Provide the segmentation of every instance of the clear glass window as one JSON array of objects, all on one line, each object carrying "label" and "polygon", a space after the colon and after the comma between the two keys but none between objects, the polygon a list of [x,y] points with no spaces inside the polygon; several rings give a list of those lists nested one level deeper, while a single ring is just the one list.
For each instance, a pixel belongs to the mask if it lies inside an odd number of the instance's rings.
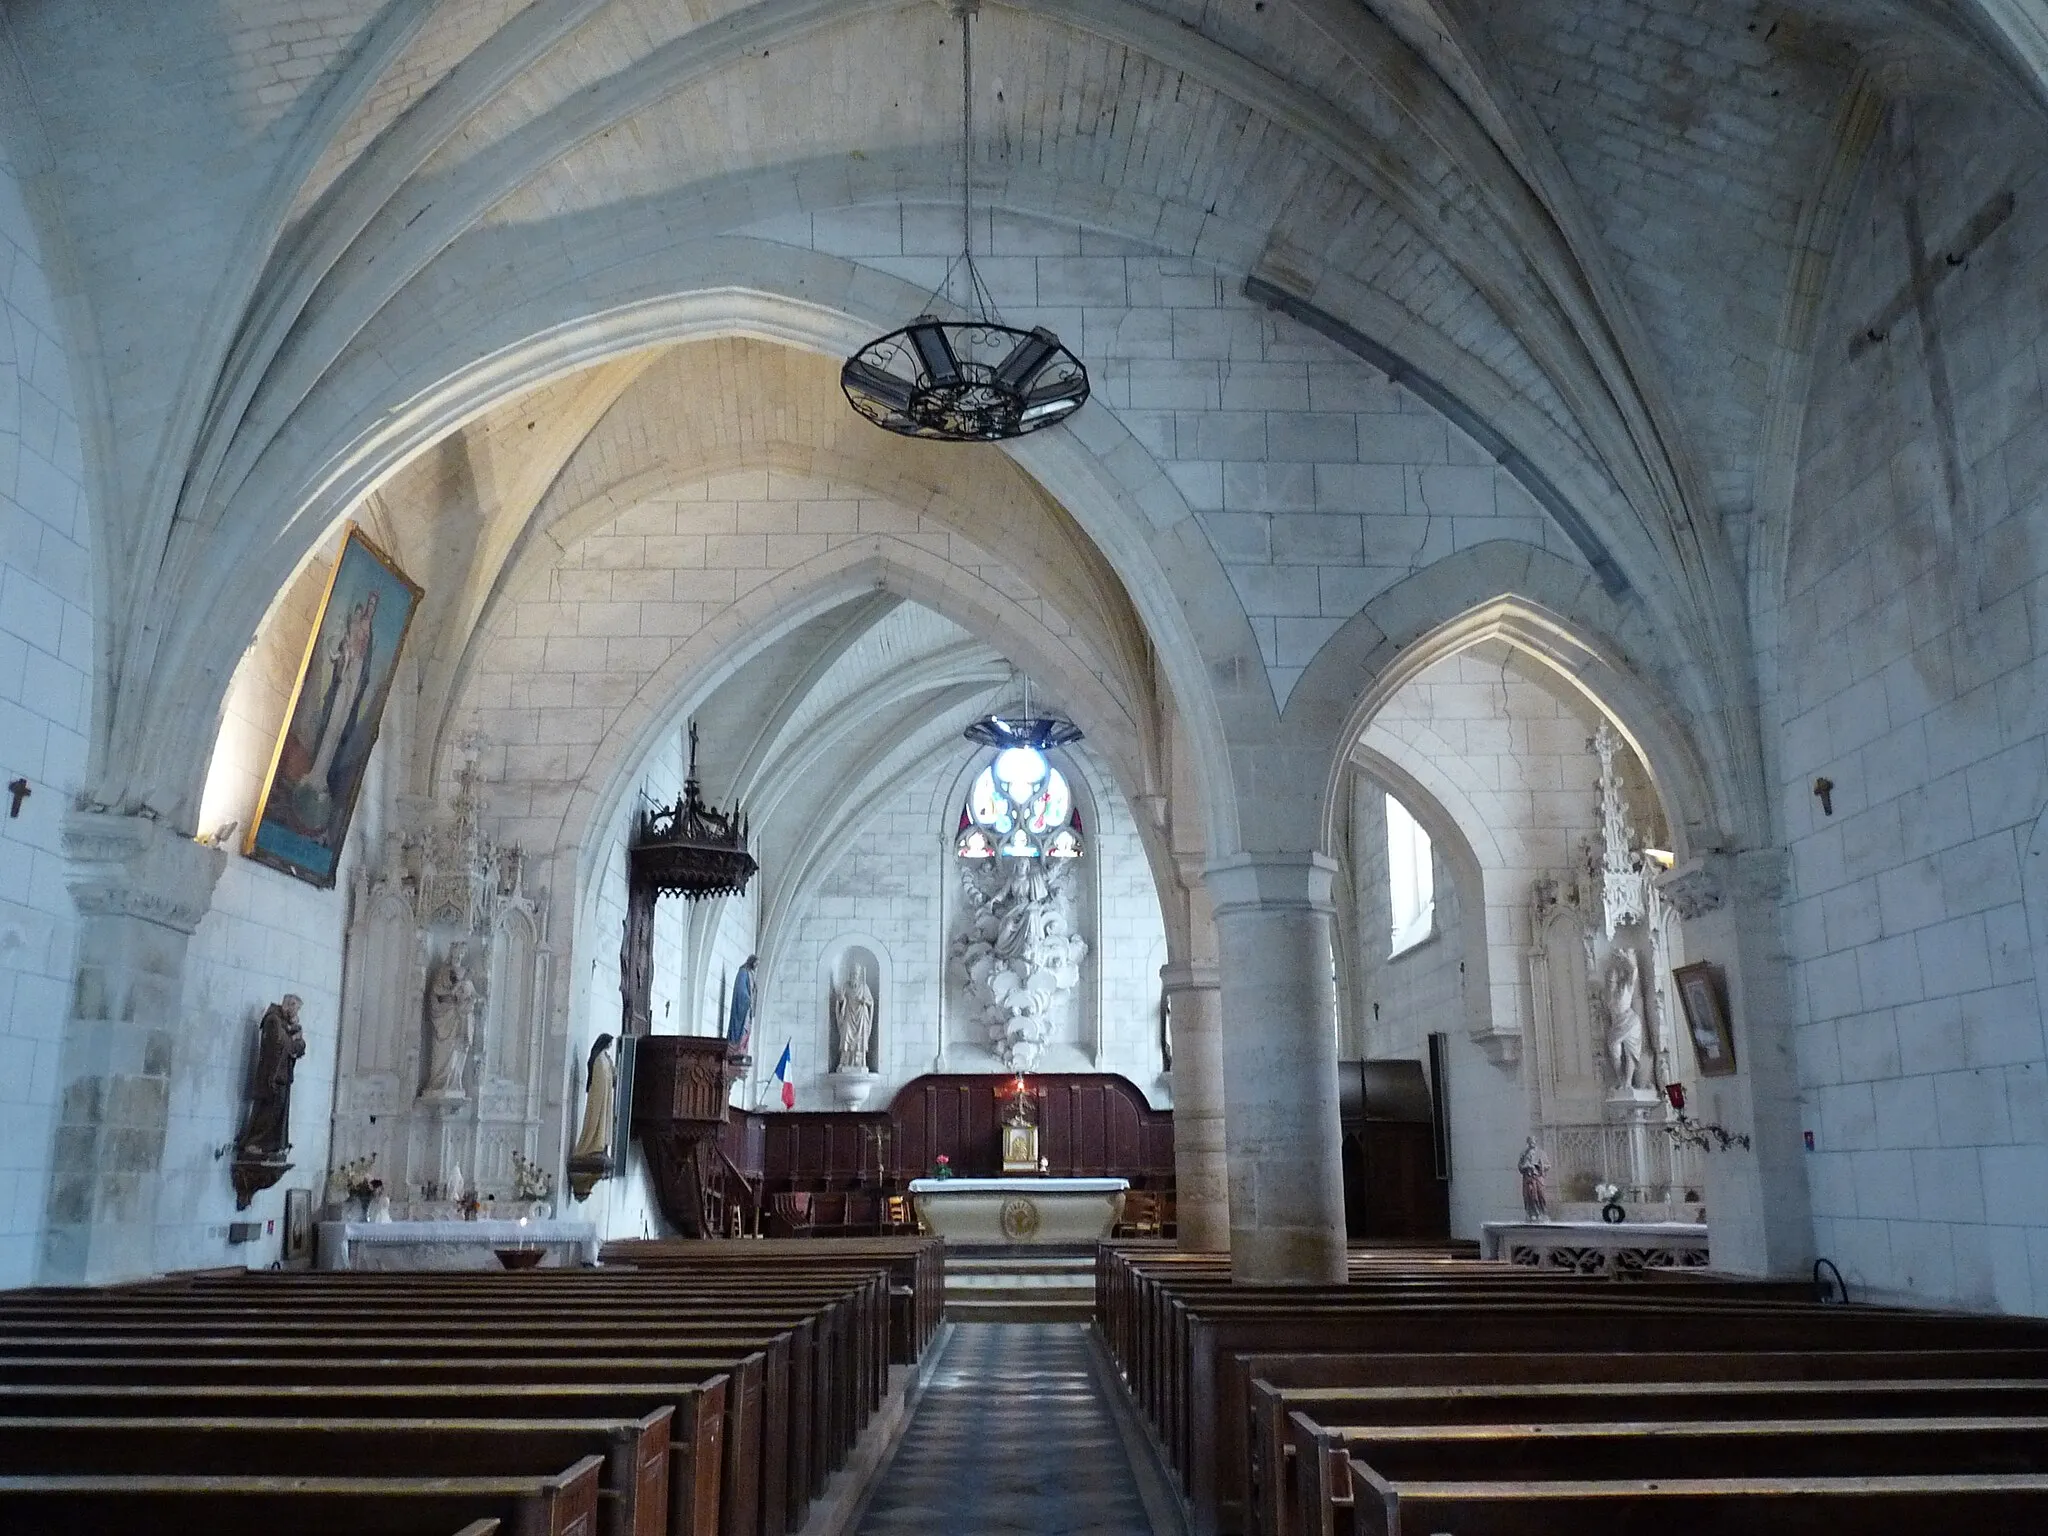
[{"label": "clear glass window", "polygon": [[1400,802],[1390,795],[1385,798],[1391,919],[1391,955],[1398,955],[1428,940],[1434,933],[1433,853],[1430,838]]}]

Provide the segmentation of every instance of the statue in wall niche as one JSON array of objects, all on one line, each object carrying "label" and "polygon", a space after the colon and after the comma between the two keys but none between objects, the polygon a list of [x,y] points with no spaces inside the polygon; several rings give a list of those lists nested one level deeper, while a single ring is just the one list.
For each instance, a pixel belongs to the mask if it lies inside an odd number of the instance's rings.
[{"label": "statue in wall niche", "polygon": [[572,1193],[579,1202],[587,1198],[597,1182],[613,1171],[611,1153],[615,1130],[616,1101],[615,1070],[611,1058],[612,1034],[601,1032],[593,1043],[586,1065],[585,1097],[580,1131],[567,1162]]},{"label": "statue in wall niche", "polygon": [[1605,965],[1603,979],[1608,1018],[1606,1045],[1608,1061],[1616,1089],[1625,1091],[1637,1087],[1645,1044],[1645,1027],[1639,958],[1632,947],[1616,943]]},{"label": "statue in wall niche", "polygon": [[428,1031],[429,1063],[421,1098],[454,1100],[466,1097],[464,1084],[472,1043],[477,990],[468,970],[468,942],[459,940],[449,944],[448,951],[430,977],[426,1007]]},{"label": "statue in wall niche", "polygon": [[856,961],[846,987],[834,989],[832,1007],[838,1046],[837,1070],[841,1072],[864,1072],[870,1070],[869,1057],[876,1003],[875,997],[867,982],[864,967]]},{"label": "statue in wall niche", "polygon": [[236,1143],[231,1176],[237,1195],[237,1209],[246,1209],[255,1193],[276,1183],[288,1169],[290,1096],[297,1064],[307,1049],[299,1018],[302,999],[289,993],[279,1002],[269,1006],[259,1022],[257,1059],[249,1082],[249,1104],[242,1132]]},{"label": "statue in wall niche", "polygon": [[1525,1218],[1530,1221],[1549,1221],[1546,1180],[1551,1164],[1532,1133],[1528,1138],[1517,1164]]}]

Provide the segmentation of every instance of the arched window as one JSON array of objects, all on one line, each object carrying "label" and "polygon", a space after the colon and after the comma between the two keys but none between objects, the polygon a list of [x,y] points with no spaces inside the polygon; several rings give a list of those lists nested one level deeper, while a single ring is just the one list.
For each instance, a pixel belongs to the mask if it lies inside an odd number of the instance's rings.
[{"label": "arched window", "polygon": [[972,780],[956,834],[955,853],[965,859],[978,860],[1002,857],[1064,860],[1080,858],[1083,850],[1083,825],[1064,775],[1035,747],[1017,744],[1002,749]]},{"label": "arched window", "polygon": [[1398,955],[1428,940],[1434,933],[1433,855],[1430,837],[1396,798],[1385,796],[1391,924],[1391,955]]}]

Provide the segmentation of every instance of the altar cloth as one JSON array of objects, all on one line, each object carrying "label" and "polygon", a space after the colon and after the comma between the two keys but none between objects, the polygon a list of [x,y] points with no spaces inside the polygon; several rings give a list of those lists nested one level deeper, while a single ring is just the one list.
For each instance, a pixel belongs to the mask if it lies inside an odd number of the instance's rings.
[{"label": "altar cloth", "polygon": [[589,1222],[488,1220],[429,1220],[380,1222],[321,1222],[317,1228],[317,1266],[322,1269],[379,1270],[500,1270],[497,1248],[540,1248],[545,1252],[542,1267],[571,1267],[597,1263],[599,1242],[595,1225]]},{"label": "altar cloth", "polygon": [[909,1184],[913,1205],[924,1229],[953,1243],[996,1244],[1065,1244],[1093,1242],[1109,1236],[1120,1216],[1129,1181],[1120,1178],[1007,1177],[989,1178],[916,1179]]}]

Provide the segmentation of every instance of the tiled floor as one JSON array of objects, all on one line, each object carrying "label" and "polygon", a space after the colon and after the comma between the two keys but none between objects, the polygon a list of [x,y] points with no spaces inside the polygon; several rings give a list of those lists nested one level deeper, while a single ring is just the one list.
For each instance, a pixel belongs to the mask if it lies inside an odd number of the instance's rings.
[{"label": "tiled floor", "polygon": [[1068,1533],[1072,1536],[1154,1536],[1134,1475],[1090,1358],[1084,1327],[1070,1324],[972,1324],[955,1327],[894,1459],[857,1526],[859,1536],[972,1536],[982,1533]]}]

